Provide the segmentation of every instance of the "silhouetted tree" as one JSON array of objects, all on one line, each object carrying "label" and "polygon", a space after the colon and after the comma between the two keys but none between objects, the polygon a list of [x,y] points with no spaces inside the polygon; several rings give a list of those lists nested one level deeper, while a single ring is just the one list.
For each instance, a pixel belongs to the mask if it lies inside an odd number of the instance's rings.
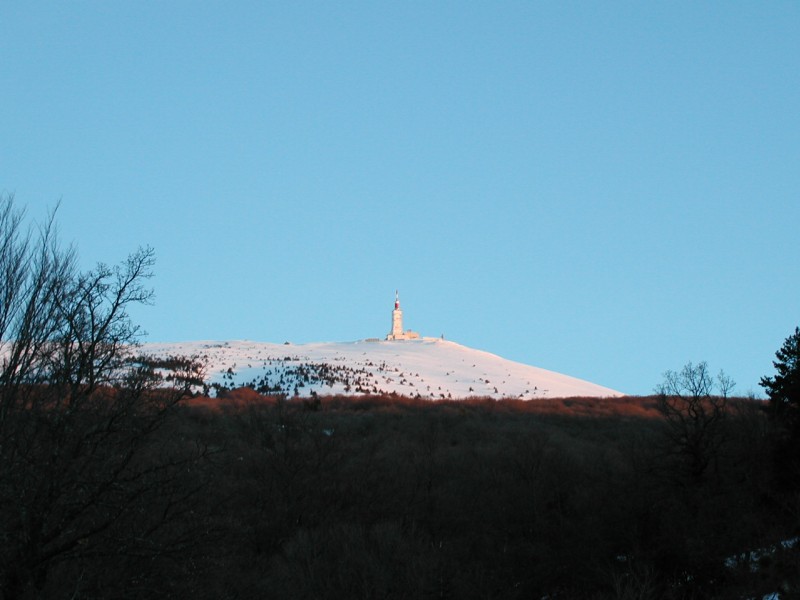
[{"label": "silhouetted tree", "polygon": [[786,339],[781,347],[776,353],[777,360],[772,362],[777,372],[773,377],[761,377],[760,384],[765,390],[769,398],[773,413],[792,430],[797,429],[800,412],[800,327],[798,327],[793,334]]},{"label": "silhouetted tree", "polygon": [[[195,468],[205,449],[190,441],[171,438],[161,432],[189,390],[183,386],[160,388],[161,378],[150,368],[131,359],[139,331],[127,314],[130,305],[149,301],[152,293],[144,286],[154,261],[152,249],[142,248],[117,267],[101,265],[86,273],[78,272],[73,249],[63,250],[56,239],[53,214],[35,235],[22,227],[23,215],[8,196],[0,199],[0,541],[0,598],[110,596],[145,596],[149,576],[154,576],[164,558],[191,549],[193,528],[201,522],[199,515],[187,519],[192,500],[203,486]],[[188,363],[185,375],[196,379],[197,365]]]},{"label": "silhouetted tree", "polygon": [[772,362],[777,372],[773,377],[762,377],[760,383],[769,397],[771,414],[778,429],[778,435],[775,441],[775,462],[782,487],[796,490],[799,485],[797,475],[800,470],[800,328],[796,328],[794,334],[788,337],[776,354],[776,360]]},{"label": "silhouetted tree", "polygon": [[664,373],[664,380],[657,388],[659,407],[667,422],[667,437],[671,442],[674,450],[682,459],[691,481],[698,481],[704,474],[711,461],[715,459],[724,438],[721,425],[726,413],[727,400],[726,395],[733,385],[729,378],[721,371],[718,379],[724,391],[724,395],[714,395],[714,381],[705,362],[694,365],[690,362],[685,365],[680,372],[668,371]]}]

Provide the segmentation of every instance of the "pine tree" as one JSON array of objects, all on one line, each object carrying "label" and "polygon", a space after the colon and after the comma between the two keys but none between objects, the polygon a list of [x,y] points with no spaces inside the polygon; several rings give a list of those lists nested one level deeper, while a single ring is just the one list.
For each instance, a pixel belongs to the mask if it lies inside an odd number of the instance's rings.
[{"label": "pine tree", "polygon": [[786,339],[783,345],[776,353],[776,359],[773,364],[777,372],[773,377],[762,377],[760,384],[769,396],[771,412],[775,423],[777,436],[773,439],[776,482],[779,488],[793,493],[800,489],[800,424],[800,328],[796,328],[795,333]]},{"label": "pine tree", "polygon": [[785,424],[791,432],[796,433],[800,424],[800,327],[797,327],[792,335],[785,340],[783,345],[776,353],[777,360],[772,362],[778,374],[771,377],[762,377],[760,383],[768,395],[774,416]]}]

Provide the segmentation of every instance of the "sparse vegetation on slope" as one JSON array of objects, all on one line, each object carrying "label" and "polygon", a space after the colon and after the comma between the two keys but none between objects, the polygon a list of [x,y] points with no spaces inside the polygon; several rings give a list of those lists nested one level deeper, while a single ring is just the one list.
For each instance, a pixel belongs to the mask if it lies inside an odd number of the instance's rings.
[{"label": "sparse vegetation on slope", "polygon": [[612,397],[622,395],[614,390],[559,373],[507,360],[495,355],[440,339],[428,338],[395,342],[363,341],[281,345],[263,342],[236,341],[226,342],[183,342],[167,344],[146,344],[142,350],[151,356],[158,357],[185,354],[203,359],[206,363],[209,388],[213,391],[246,386],[265,394],[308,397],[315,395],[370,395],[393,394],[437,400],[462,398],[472,396],[499,399],[537,399],[570,396]]}]

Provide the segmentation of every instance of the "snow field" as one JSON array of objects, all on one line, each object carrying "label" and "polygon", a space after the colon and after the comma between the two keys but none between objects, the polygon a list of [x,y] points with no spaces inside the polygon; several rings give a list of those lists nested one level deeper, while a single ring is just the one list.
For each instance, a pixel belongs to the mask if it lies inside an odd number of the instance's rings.
[{"label": "snow field", "polygon": [[207,382],[228,387],[250,385],[280,393],[307,397],[315,393],[322,395],[340,394],[389,393],[432,399],[459,399],[474,396],[480,397],[530,399],[577,396],[610,397],[623,395],[618,391],[555,372],[507,360],[493,354],[437,338],[425,338],[420,340],[333,342],[298,344],[280,344],[246,341],[213,342],[207,341],[144,344],[142,350],[147,354],[160,357],[176,355],[194,356],[206,362]]}]

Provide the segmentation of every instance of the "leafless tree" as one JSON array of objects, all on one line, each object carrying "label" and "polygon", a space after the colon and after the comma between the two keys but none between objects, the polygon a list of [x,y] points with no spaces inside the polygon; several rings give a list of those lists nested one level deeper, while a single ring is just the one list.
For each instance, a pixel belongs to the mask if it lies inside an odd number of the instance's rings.
[{"label": "leafless tree", "polygon": [[700,480],[715,457],[724,441],[724,437],[721,425],[726,413],[727,395],[734,385],[732,381],[721,372],[718,381],[723,393],[719,395],[714,395],[714,381],[705,362],[693,365],[690,361],[679,372],[671,371],[664,372],[664,380],[656,389],[659,400],[659,408],[667,423],[667,436],[674,452],[681,457],[692,481]]},{"label": "leafless tree", "polygon": [[139,249],[117,267],[101,265],[86,273],[78,272],[74,249],[59,246],[53,213],[37,231],[24,228],[24,213],[16,208],[11,197],[0,198],[0,598],[95,595],[105,577],[104,589],[113,584],[137,589],[123,578],[132,576],[131,569],[115,570],[114,566],[136,564],[137,582],[147,580],[142,570],[156,558],[189,546],[188,528],[174,528],[203,484],[194,474],[206,450],[192,441],[171,438],[163,431],[187,393],[184,387],[164,388],[155,370],[133,359],[139,329],[129,319],[128,307],[151,300],[151,291],[145,286],[155,259],[152,248]]},{"label": "leafless tree", "polygon": [[736,385],[733,379],[729,376],[721,369],[717,376],[717,383],[720,395],[724,398],[728,398]]}]

